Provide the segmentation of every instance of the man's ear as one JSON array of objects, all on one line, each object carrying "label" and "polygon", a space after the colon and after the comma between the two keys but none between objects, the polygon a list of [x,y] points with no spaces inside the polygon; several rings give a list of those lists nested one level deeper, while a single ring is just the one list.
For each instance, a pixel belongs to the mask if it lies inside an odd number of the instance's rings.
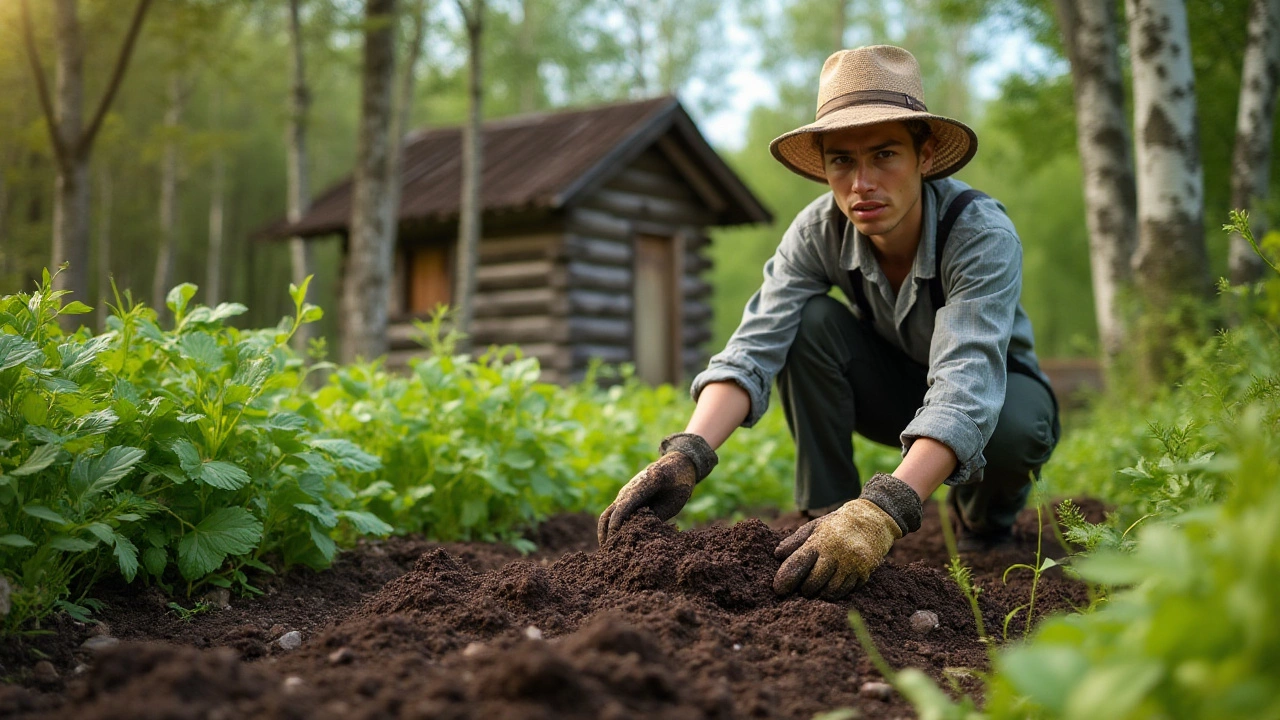
[{"label": "man's ear", "polygon": [[918,157],[921,174],[926,175],[930,172],[935,158],[935,151],[937,143],[937,138],[931,135],[921,146]]}]

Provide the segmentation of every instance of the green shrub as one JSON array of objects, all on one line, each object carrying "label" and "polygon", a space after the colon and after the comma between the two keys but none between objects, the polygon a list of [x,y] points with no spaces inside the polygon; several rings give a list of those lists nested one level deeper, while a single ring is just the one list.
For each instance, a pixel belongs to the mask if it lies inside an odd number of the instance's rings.
[{"label": "green shrub", "polygon": [[188,306],[197,288],[182,284],[167,296],[175,327],[161,330],[151,309],[119,300],[107,332],[94,337],[86,328],[64,336],[57,317],[89,311],[81,302],[63,306],[47,271],[37,291],[0,298],[0,547],[0,573],[14,585],[13,609],[4,620],[4,631],[15,631],[59,608],[84,615],[83,600],[99,578],[112,574],[166,585],[179,580],[188,593],[206,583],[252,590],[245,569],[304,563],[318,568],[327,565],[337,548],[331,535],[344,523],[354,533],[387,533],[391,529],[371,514],[348,507],[355,495],[334,477],[334,465],[356,472],[377,470],[380,461],[347,441],[325,437],[318,422],[278,409],[281,400],[299,391],[302,374],[286,343],[301,324],[319,318],[319,309],[303,304],[305,288],[293,289],[296,313],[274,329],[245,332],[223,324],[246,309],[242,305]]}]

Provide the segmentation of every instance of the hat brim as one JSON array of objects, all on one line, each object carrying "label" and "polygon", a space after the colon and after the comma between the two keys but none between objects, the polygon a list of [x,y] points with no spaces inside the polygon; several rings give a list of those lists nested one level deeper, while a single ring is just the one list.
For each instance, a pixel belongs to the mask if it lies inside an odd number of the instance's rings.
[{"label": "hat brim", "polygon": [[817,121],[780,136],[771,142],[770,151],[775,158],[793,172],[820,183],[827,183],[822,154],[812,135],[823,133],[890,122],[913,120],[923,120],[929,123],[936,139],[934,159],[930,172],[922,178],[927,181],[943,178],[958,171],[972,159],[977,151],[978,143],[976,133],[966,125],[958,121],[938,115],[892,106],[869,106],[863,105],[833,111]]}]

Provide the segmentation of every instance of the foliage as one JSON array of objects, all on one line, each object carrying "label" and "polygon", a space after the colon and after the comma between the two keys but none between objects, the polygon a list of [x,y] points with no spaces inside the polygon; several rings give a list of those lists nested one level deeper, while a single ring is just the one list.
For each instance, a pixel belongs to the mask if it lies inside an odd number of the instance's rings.
[{"label": "foliage", "polygon": [[331,534],[342,523],[355,533],[386,533],[391,529],[372,515],[347,508],[354,495],[330,472],[334,464],[353,471],[378,469],[379,461],[345,440],[325,438],[317,421],[279,409],[280,399],[293,395],[300,381],[299,363],[285,345],[300,325],[318,318],[320,310],[303,302],[306,286],[291,289],[296,312],[272,329],[244,333],[223,323],[244,310],[240,305],[191,306],[195,285],[179,285],[167,297],[175,326],[162,330],[150,309],[119,298],[107,332],[96,336],[84,329],[66,337],[58,328],[57,316],[90,312],[81,302],[64,305],[47,272],[36,291],[0,298],[0,546],[0,573],[14,584],[13,607],[3,627],[12,632],[60,607],[84,616],[84,595],[107,574],[165,585],[180,580],[188,593],[203,583],[252,590],[244,570],[301,563],[323,568],[336,551]]}]

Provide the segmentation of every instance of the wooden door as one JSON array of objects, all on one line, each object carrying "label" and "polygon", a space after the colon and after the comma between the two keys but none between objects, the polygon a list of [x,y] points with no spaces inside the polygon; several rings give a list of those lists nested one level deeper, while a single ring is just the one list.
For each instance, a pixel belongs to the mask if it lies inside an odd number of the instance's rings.
[{"label": "wooden door", "polygon": [[635,244],[634,308],[633,312],[634,326],[633,353],[637,376],[652,385],[680,381],[680,287],[675,239],[671,238],[648,236],[637,236]]},{"label": "wooden door", "polygon": [[407,310],[411,315],[425,315],[431,313],[439,303],[450,304],[452,299],[450,252],[448,246],[441,244],[415,246],[408,250],[409,268]]}]

